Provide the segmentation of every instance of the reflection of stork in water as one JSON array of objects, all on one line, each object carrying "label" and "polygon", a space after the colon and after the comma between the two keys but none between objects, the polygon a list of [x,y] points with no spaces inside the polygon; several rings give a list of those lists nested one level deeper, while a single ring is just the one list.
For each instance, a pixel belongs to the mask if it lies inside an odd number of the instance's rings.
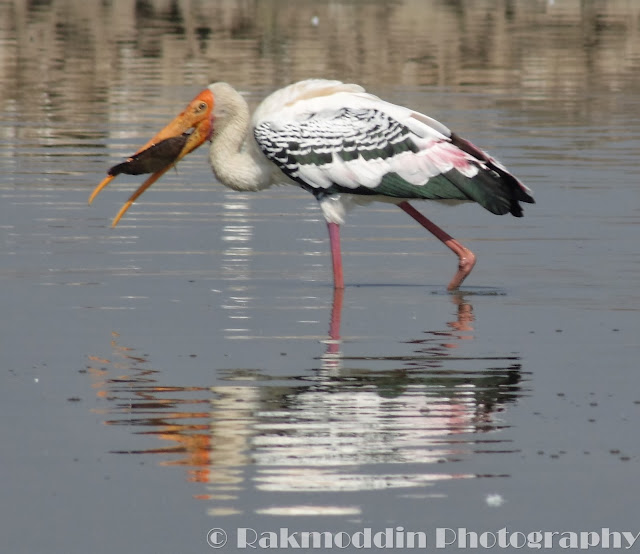
[{"label": "reflection of stork in water", "polygon": [[247,103],[239,93],[226,83],[215,83],[197,95],[184,111],[128,160],[112,168],[90,196],[89,203],[119,173],[153,173],[133,194],[114,219],[114,226],[138,197],[180,159],[207,141],[211,140],[210,161],[217,178],[226,186],[238,191],[257,191],[279,183],[295,184],[312,193],[318,201],[328,226],[335,288],[344,288],[339,229],[349,208],[375,200],[394,203],[442,242],[459,258],[458,269],[447,288],[456,290],[473,269],[476,259],[474,254],[410,205],[408,200],[431,200],[452,203],[475,201],[493,214],[522,217],[520,202],[534,203],[530,191],[493,158],[437,121],[416,111],[381,100],[357,85],[325,80],[307,80],[286,87],[265,98],[251,118]]},{"label": "reflection of stork in water", "polygon": [[[345,491],[428,486],[442,480],[476,477],[445,463],[478,454],[477,444],[482,443],[482,451],[510,452],[500,435],[488,439],[486,433],[505,425],[494,422],[491,415],[520,396],[520,368],[516,357],[473,358],[459,355],[461,347],[473,340],[473,309],[462,296],[452,295],[455,316],[446,326],[448,330],[426,331],[422,337],[406,341],[406,355],[377,357],[341,356],[339,352],[343,291],[336,290],[328,344],[336,364],[320,367],[315,371],[292,376],[290,385],[282,375],[272,386],[270,376],[254,370],[233,369],[217,371],[222,385],[197,387],[162,386],[161,371],[146,369],[147,360],[120,346],[117,336],[113,341],[114,360],[94,359],[103,369],[95,373],[100,396],[108,401],[107,424],[126,425],[137,433],[154,436],[164,441],[158,448],[142,448],[121,453],[153,454],[165,465],[181,465],[189,469],[189,479],[207,484],[206,490],[197,496],[214,502],[211,515],[234,513],[236,496],[257,490],[294,493],[302,491]],[[247,466],[255,466],[248,480]],[[295,494],[286,501],[296,502]]]}]

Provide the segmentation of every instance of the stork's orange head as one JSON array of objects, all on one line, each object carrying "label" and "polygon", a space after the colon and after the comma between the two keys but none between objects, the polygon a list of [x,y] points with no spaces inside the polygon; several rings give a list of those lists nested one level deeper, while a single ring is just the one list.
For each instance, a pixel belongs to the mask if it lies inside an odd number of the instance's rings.
[{"label": "stork's orange head", "polygon": [[174,119],[133,155],[124,162],[111,168],[108,175],[93,191],[89,199],[89,205],[101,191],[120,173],[137,174],[152,172],[150,176],[131,196],[118,213],[111,224],[114,228],[121,218],[140,195],[181,159],[200,146],[211,137],[213,129],[213,119],[214,97],[211,91],[207,88],[198,94],[178,116]]}]

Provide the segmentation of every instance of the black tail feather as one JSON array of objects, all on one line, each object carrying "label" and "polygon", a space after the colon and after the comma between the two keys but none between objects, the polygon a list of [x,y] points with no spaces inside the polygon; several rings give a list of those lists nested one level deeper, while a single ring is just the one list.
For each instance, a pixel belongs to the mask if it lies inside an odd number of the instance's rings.
[{"label": "black tail feather", "polygon": [[[487,185],[493,189],[499,182],[499,187],[509,200],[509,213],[516,217],[523,217],[523,212],[519,202],[531,203],[535,203],[534,199],[529,193],[529,189],[491,157],[468,141],[452,133],[450,139],[452,144],[484,163],[488,170],[481,170],[479,176],[483,173],[493,173],[492,177]],[[493,213],[507,213],[507,211],[497,212],[490,208],[491,202],[486,203],[479,199],[475,199],[483,206]],[[480,181],[484,180],[481,176]]]}]

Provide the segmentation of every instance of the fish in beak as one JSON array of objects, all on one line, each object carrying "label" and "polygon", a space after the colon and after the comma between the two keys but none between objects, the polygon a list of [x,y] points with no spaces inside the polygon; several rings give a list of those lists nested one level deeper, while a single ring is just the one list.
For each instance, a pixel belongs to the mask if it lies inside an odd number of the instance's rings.
[{"label": "fish in beak", "polygon": [[203,144],[206,140],[210,139],[213,130],[212,117],[214,102],[213,94],[209,89],[205,89],[195,97],[181,113],[132,156],[125,161],[112,167],[108,172],[108,176],[94,189],[89,198],[90,205],[96,197],[115,177],[121,173],[135,175],[152,173],[147,179],[130,197],[120,210],[113,220],[112,227],[116,226],[122,217],[140,195],[185,156]]}]

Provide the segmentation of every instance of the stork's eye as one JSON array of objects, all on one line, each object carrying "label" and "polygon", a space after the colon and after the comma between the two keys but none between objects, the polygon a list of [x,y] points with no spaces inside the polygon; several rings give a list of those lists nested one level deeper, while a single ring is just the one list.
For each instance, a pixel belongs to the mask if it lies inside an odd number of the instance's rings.
[{"label": "stork's eye", "polygon": [[206,110],[207,109],[207,105],[206,102],[202,101],[195,107],[195,113],[200,113]]}]

